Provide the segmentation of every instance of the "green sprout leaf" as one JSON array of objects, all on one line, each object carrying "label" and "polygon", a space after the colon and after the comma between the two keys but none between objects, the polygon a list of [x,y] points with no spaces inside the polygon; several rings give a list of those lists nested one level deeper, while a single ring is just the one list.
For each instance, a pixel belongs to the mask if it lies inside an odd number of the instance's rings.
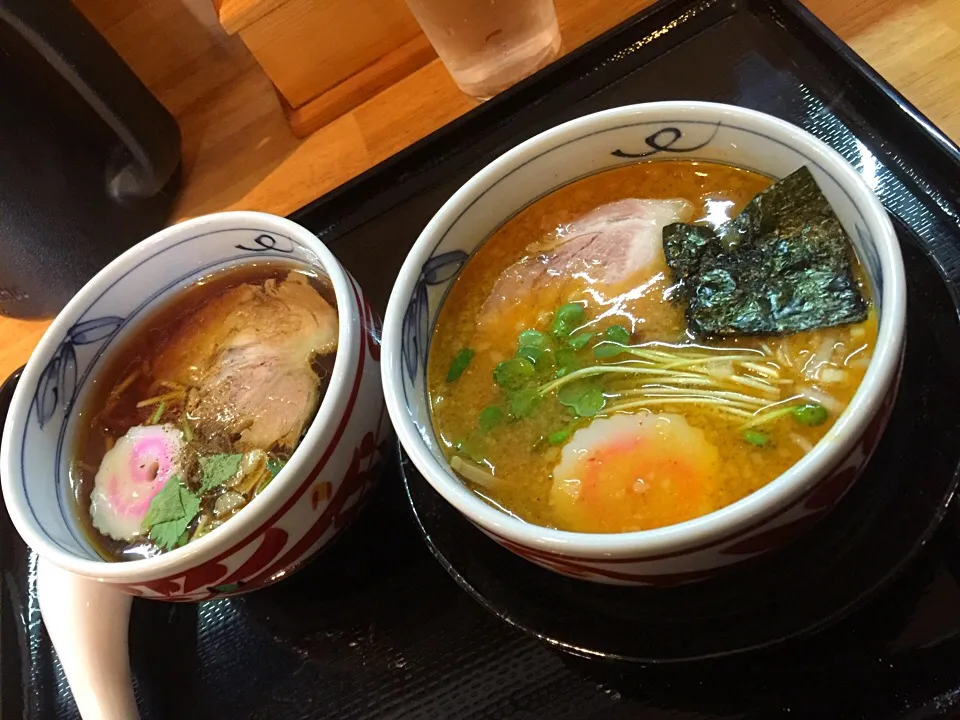
[{"label": "green sprout leaf", "polygon": [[630,332],[624,327],[620,325],[614,325],[607,328],[604,333],[606,339],[618,344],[625,345],[629,344],[630,338]]},{"label": "green sprout leaf", "polygon": [[201,457],[199,460],[202,478],[199,494],[202,495],[224,483],[237,473],[243,454],[217,454],[207,457]]},{"label": "green sprout leaf", "polygon": [[762,431],[751,429],[745,429],[742,434],[743,439],[748,443],[757,447],[767,447],[771,442],[771,437]]},{"label": "green sprout leaf", "polygon": [[530,416],[534,411],[540,400],[541,396],[536,388],[527,388],[509,394],[510,412],[511,416],[516,419],[522,419]]},{"label": "green sprout leaf", "polygon": [[577,303],[567,303],[559,308],[555,312],[551,330],[556,338],[566,338],[575,330],[582,325],[585,318],[585,311],[583,306]]},{"label": "green sprout leaf", "polygon": [[474,433],[470,433],[466,437],[455,444],[455,447],[458,452],[476,463],[483,463],[485,459],[485,449],[481,437]]},{"label": "green sprout leaf", "polygon": [[795,421],[802,425],[811,427],[821,425],[827,421],[829,415],[827,410],[822,405],[814,403],[810,403],[794,407],[791,412]]},{"label": "green sprout leaf", "polygon": [[558,369],[556,373],[557,378],[562,377],[580,368],[581,364],[574,350],[570,348],[560,348],[555,353],[555,358]]},{"label": "green sprout leaf", "polygon": [[553,363],[553,359],[549,350],[539,347],[531,345],[520,346],[516,356],[527,359],[537,368],[552,367]]},{"label": "green sprout leaf", "polygon": [[534,347],[544,349],[548,346],[548,337],[543,333],[534,329],[527,329],[520,333],[518,341],[518,347]]},{"label": "green sprout leaf", "polygon": [[609,359],[617,356],[621,354],[626,350],[626,346],[614,342],[604,341],[595,346],[593,349],[594,356],[598,359]]},{"label": "green sprout leaf", "polygon": [[604,407],[605,400],[602,390],[595,385],[582,382],[574,382],[560,388],[557,393],[558,402],[571,409],[578,417],[593,417]]},{"label": "green sprout leaf", "polygon": [[587,345],[593,337],[593,333],[583,332],[569,338],[568,345],[575,350],[580,350],[586,347]]},{"label": "green sprout leaf", "polygon": [[528,359],[519,357],[515,357],[498,364],[494,370],[494,378],[498,385],[509,390],[522,388],[534,375],[535,369],[533,363]]},{"label": "green sprout leaf", "polygon": [[451,363],[446,379],[448,383],[456,381],[461,376],[468,366],[472,359],[475,353],[471,348],[463,347],[457,354]]},{"label": "green sprout leaf", "polygon": [[488,406],[482,410],[479,416],[478,423],[481,429],[485,432],[489,432],[494,428],[501,423],[505,416],[505,414],[501,408],[494,406]]},{"label": "green sprout leaf", "polygon": [[581,417],[593,417],[602,409],[605,403],[605,398],[600,388],[595,387],[591,387],[583,394],[574,408],[577,414]]}]

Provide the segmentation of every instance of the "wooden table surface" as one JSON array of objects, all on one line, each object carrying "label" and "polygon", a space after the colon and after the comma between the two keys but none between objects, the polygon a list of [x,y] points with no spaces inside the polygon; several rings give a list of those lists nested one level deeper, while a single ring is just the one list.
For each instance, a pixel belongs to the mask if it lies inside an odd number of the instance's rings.
[{"label": "wooden table surface", "polygon": [[[459,92],[437,60],[301,142],[291,135],[269,82],[238,38],[225,36],[207,0],[75,0],[76,4],[106,36],[131,67],[177,117],[183,133],[184,185],[174,220],[226,209],[252,209],[286,215],[473,108],[476,103]],[[804,0],[813,12],[954,140],[960,140],[960,0]],[[653,0],[556,0],[566,52],[575,48],[648,5]],[[25,362],[49,322],[21,321],[0,317],[0,381]]]}]

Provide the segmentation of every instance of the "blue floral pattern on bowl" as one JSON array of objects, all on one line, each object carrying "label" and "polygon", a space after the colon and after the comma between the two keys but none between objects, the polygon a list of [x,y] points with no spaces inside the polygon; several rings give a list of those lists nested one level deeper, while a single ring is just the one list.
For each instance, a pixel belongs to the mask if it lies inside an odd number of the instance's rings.
[{"label": "blue floral pattern on bowl", "polygon": [[415,379],[418,369],[427,356],[430,325],[430,311],[428,295],[428,288],[432,286],[441,286],[448,287],[468,259],[467,253],[459,250],[454,250],[431,257],[422,268],[410,303],[407,308],[403,322],[403,353],[406,370],[411,382]]},{"label": "blue floral pattern on bowl", "polygon": [[[267,257],[319,265],[313,252],[287,236],[254,228],[239,227],[198,233],[174,244],[162,244],[151,254],[130,262],[127,267],[112,273],[114,279],[90,297],[86,307],[72,310],[75,321],[59,340],[35,382],[30,410],[18,441],[21,445],[20,482],[28,505],[36,523],[53,542],[66,552],[89,559],[97,558],[78,525],[72,506],[69,472],[70,455],[68,443],[79,421],[73,407],[82,405],[93,384],[91,380],[109,348],[122,342],[143,318],[181,289],[226,266],[242,262],[250,262]],[[31,468],[29,482],[26,469],[27,462]],[[50,482],[37,482],[45,476]]]},{"label": "blue floral pattern on bowl", "polygon": [[40,428],[51,420],[58,406],[64,402],[64,413],[68,415],[74,403],[77,386],[77,357],[75,347],[81,345],[88,345],[108,340],[124,322],[123,318],[112,316],[88,320],[75,324],[69,331],[54,356],[46,366],[40,378],[34,396],[34,403]]}]

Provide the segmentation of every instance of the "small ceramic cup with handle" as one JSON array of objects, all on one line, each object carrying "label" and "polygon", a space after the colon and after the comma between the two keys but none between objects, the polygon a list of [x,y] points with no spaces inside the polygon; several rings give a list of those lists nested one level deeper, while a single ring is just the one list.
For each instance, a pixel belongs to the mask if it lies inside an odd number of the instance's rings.
[{"label": "small ceramic cup with handle", "polygon": [[[632,585],[667,585],[703,579],[722,569],[778,547],[809,528],[841,498],[865,466],[883,432],[896,395],[905,340],[906,292],[904,270],[897,237],[882,205],[853,167],[830,147],[794,125],[756,111],[715,103],[672,101],[620,107],[576,119],[543,132],[500,156],[467,181],[430,221],[409,254],[391,294],[384,326],[384,382],[388,409],[402,445],[430,485],[458,511],[502,546],[534,563],[561,574],[602,583]],[[472,254],[505,222],[532,202],[582,177],[633,163],[672,159],[718,162],[746,168],[779,179],[807,165],[847,231],[869,278],[879,318],[879,333],[870,367],[854,397],[823,439],[795,465],[757,491],[717,511],[675,525],[644,531],[603,534],[569,532],[525,522],[483,501],[452,472],[432,427],[425,382],[430,337],[448,290]]]},{"label": "small ceramic cup with handle", "polygon": [[[289,220],[256,212],[229,212],[197,218],[163,230],[124,253],[93,278],[57,316],[27,364],[12,399],[0,448],[2,491],[13,525],[41,559],[40,595],[41,610],[84,717],[111,718],[131,717],[126,647],[126,621],[132,596],[174,601],[197,601],[258,589],[284,578],[331,541],[355,514],[376,477],[391,431],[384,407],[379,368],[380,323],[356,282],[313,234]],[[110,357],[154,312],[203,277],[225,268],[276,260],[301,265],[328,278],[335,292],[339,321],[338,349],[325,395],[298,448],[270,484],[239,513],[207,535],[170,552],[131,562],[109,562],[100,556],[80,523],[70,480],[72,454],[82,419],[79,415]]]}]

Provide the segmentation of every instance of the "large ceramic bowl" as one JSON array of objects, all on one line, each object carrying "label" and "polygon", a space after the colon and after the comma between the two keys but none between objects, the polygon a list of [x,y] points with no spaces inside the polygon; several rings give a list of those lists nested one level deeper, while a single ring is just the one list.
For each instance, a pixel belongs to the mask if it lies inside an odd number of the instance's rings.
[{"label": "large ceramic bowl", "polygon": [[[499,544],[538,564],[567,575],[608,583],[663,584],[695,580],[781,545],[828,511],[850,487],[875,448],[894,402],[904,344],[905,279],[898,241],[883,207],[854,169],[828,146],[793,125],[757,112],[716,103],[664,102],[618,108],[574,120],[545,132],[502,155],[469,180],[434,216],[409,254],[391,296],[385,322],[383,373],[388,410],[403,446],[427,481],[452,505]],[[457,479],[445,460],[432,429],[425,389],[425,365],[431,333],[446,292],[472,253],[510,217],[537,198],[586,175],[631,163],[670,158],[692,159],[728,163],[780,178],[804,165],[808,165],[852,239],[869,276],[879,313],[879,335],[873,360],[855,397],[824,438],[798,463],[762,489],[712,514],[661,529],[617,534],[583,534],[549,529],[520,521],[483,502]]]},{"label": "large ceramic bowl", "polygon": [[[29,546],[42,557],[71,573],[108,583],[131,594],[175,600],[195,600],[257,588],[281,578],[330,541],[356,511],[374,475],[390,427],[383,406],[379,367],[379,322],[356,283],[315,236],[288,220],[260,213],[232,212],[198,218],[164,230],[137,245],[106,267],[78,293],[54,321],[27,364],[12,401],[0,449],[2,490],[12,521]],[[335,290],[340,322],[338,351],[327,393],[299,448],[269,486],[243,510],[219,528],[184,547],[151,559],[109,563],[99,557],[77,522],[68,476],[71,450],[78,427],[78,414],[113,348],[120,346],[150,312],[199,278],[221,268],[276,258],[301,262],[328,276]]]}]

